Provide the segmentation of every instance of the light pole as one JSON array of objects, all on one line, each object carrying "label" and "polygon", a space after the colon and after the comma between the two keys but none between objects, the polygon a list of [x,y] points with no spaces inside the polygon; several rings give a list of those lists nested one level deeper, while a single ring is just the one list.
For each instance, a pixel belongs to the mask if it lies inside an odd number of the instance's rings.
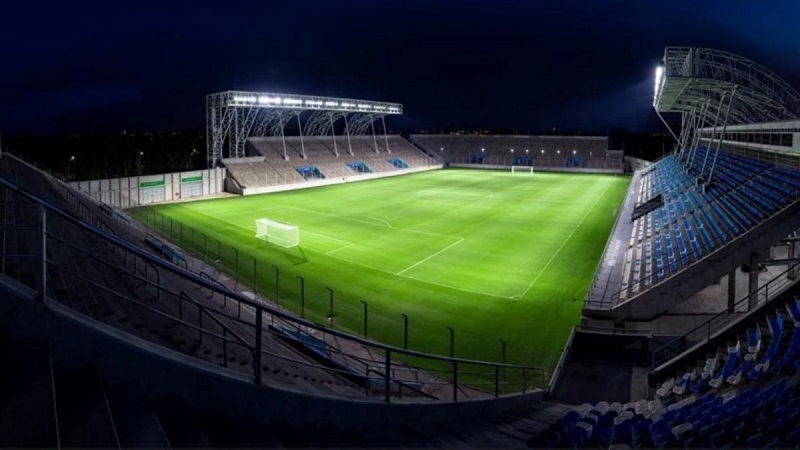
[{"label": "light pole", "polygon": [[143,151],[139,151],[138,155],[137,156],[137,175],[142,175],[143,169],[142,160],[144,153]]},{"label": "light pole", "polygon": [[71,165],[75,160],[76,159],[74,155],[71,155],[67,163],[67,176],[68,180],[72,180],[73,179],[71,169]]}]

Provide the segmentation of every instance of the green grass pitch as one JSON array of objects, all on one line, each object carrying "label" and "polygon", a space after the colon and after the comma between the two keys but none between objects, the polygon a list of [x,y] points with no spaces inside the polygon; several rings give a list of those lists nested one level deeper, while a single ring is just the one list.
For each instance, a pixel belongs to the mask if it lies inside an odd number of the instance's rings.
[{"label": "green grass pitch", "polygon": [[[235,271],[233,248],[238,249],[238,278],[245,283],[253,283],[252,257],[256,259],[258,291],[274,299],[276,266],[280,269],[280,306],[300,312],[299,275],[305,279],[306,317],[321,324],[328,324],[329,294],[325,287],[334,289],[335,325],[359,334],[363,333],[363,301],[368,302],[368,337],[394,345],[403,346],[403,313],[408,316],[410,348],[445,355],[449,353],[449,326],[455,330],[456,357],[500,361],[500,338],[508,343],[508,361],[553,369],[572,326],[578,323],[584,297],[629,184],[628,176],[542,173],[531,174],[496,171],[454,169],[273,194],[160,205],[132,210],[132,214],[148,224],[156,217],[161,234],[171,234],[165,224],[173,220],[171,240],[215,260],[218,253],[227,272]],[[300,226],[300,247],[284,249],[255,238],[255,220],[264,217]]]}]

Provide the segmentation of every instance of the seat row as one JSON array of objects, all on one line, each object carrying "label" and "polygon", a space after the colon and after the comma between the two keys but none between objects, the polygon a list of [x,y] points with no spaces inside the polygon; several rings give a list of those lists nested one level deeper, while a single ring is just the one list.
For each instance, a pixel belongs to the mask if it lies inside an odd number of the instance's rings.
[{"label": "seat row", "polygon": [[[767,164],[753,159],[721,152],[715,157],[704,148],[697,148],[681,160],[672,154],[657,162],[641,175],[637,196],[637,205],[643,204],[659,195],[663,196],[664,205],[634,220],[625,259],[619,300],[623,301],[652,285],[664,280],[750,229],[800,197],[800,172]],[[707,179],[712,176],[713,180],[704,187],[695,184],[694,178]],[[715,166],[712,173],[712,161]]]}]

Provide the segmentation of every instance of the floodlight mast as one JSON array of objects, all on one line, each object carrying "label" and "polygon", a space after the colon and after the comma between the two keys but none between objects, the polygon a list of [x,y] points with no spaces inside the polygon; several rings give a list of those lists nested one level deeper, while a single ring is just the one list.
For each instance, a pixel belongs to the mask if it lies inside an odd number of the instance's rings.
[{"label": "floodlight mast", "polygon": [[289,158],[285,143],[284,128],[290,120],[297,119],[301,140],[301,153],[305,159],[302,137],[333,135],[334,153],[337,157],[340,153],[335,140],[334,126],[340,120],[344,120],[348,141],[348,153],[353,154],[349,141],[350,135],[363,135],[371,129],[376,152],[378,147],[374,124],[380,118],[387,148],[389,152],[384,116],[403,113],[403,104],[331,97],[240,91],[227,91],[207,95],[206,100],[207,161],[209,167],[217,167],[224,157],[239,158],[246,156],[246,139],[251,136],[281,136],[284,150],[283,154],[284,160]]}]

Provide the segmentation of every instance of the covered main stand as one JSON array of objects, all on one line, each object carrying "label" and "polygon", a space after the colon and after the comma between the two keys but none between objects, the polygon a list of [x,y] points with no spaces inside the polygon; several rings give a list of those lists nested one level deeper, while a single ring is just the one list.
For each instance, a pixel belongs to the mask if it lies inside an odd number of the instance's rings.
[{"label": "covered main stand", "polygon": [[[379,153],[375,122],[380,119],[387,150],[390,152],[384,116],[402,114],[403,104],[327,97],[259,92],[227,91],[207,95],[206,101],[207,119],[207,160],[209,168],[218,166],[224,158],[242,158],[246,156],[245,146],[248,137],[281,136],[284,160],[289,160],[284,133],[286,125],[295,120],[300,138],[301,156],[306,159],[303,136],[322,136],[331,135],[334,155],[338,156],[341,151],[353,154],[349,136],[372,134],[376,153]],[[347,149],[340,149],[335,138],[336,124],[341,121],[343,134],[347,136]]]},{"label": "covered main stand", "polygon": [[[728,125],[733,124],[761,123],[797,119],[800,105],[800,93],[775,73],[752,61],[734,54],[714,49],[685,47],[666,47],[662,66],[657,67],[653,107],[677,141],[677,157],[687,166],[700,163],[702,173],[708,173],[707,178],[698,178],[697,183],[705,187],[712,183],[719,150]],[[676,134],[663,117],[661,113],[681,113],[680,135]],[[708,150],[700,156],[697,148],[702,146]],[[694,160],[701,156],[702,162]]]}]

